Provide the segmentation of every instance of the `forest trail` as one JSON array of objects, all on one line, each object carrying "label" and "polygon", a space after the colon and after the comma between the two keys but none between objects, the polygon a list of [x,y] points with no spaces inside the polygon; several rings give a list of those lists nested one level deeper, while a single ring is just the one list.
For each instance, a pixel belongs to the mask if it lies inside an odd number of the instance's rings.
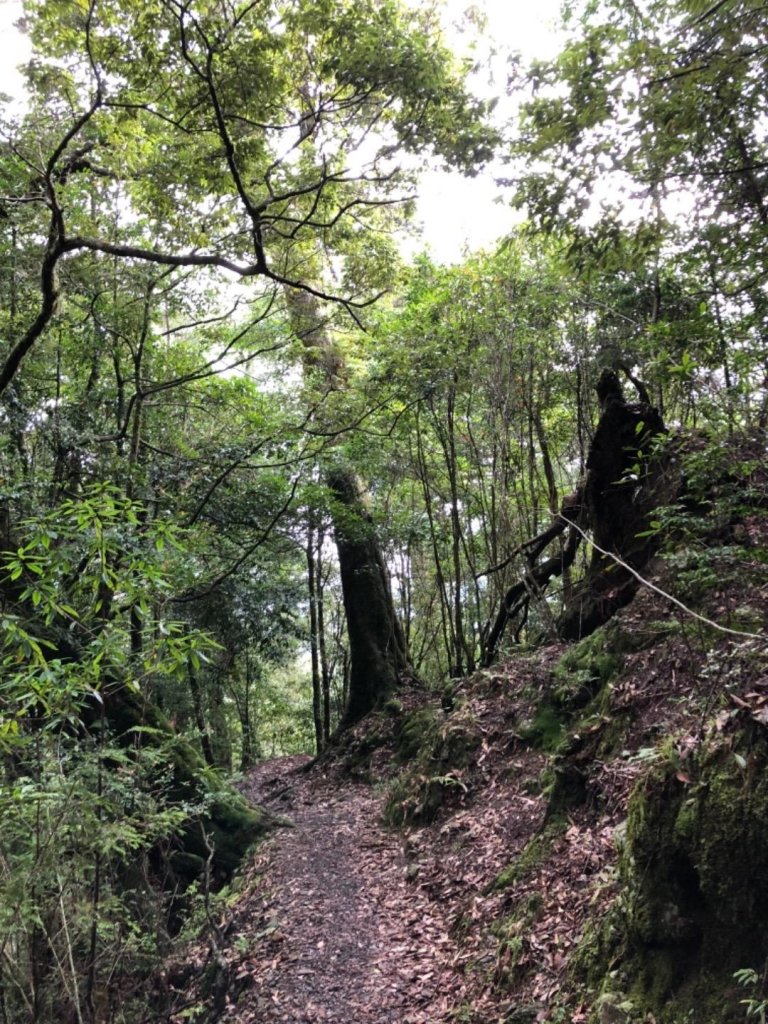
[{"label": "forest trail", "polygon": [[[596,827],[590,807],[574,807],[557,828],[547,828],[549,756],[519,738],[520,726],[532,722],[538,701],[565,649],[554,644],[464,685],[460,705],[452,713],[424,704],[423,694],[403,696],[404,717],[378,721],[376,736],[382,742],[361,759],[366,740],[364,727],[350,740],[345,754],[305,771],[307,756],[273,758],[252,768],[240,786],[246,797],[287,822],[261,844],[215,921],[165,972],[171,1011],[166,1024],[183,1024],[193,1010],[208,1024],[447,1024],[470,1019],[478,1024],[543,1021],[564,980],[567,961],[589,915],[610,899],[609,874],[615,861],[615,814],[602,815]],[[424,798],[424,773],[447,772],[439,813],[431,821],[413,820],[395,830],[381,823],[384,805],[403,809]],[[396,754],[404,722],[433,722],[431,744],[405,764]],[[463,769],[440,760],[448,748],[463,756]],[[576,1024],[588,1018],[582,1003],[574,1003],[570,1019]]]},{"label": "forest trail", "polygon": [[243,788],[248,798],[291,820],[292,825],[281,828],[261,850],[254,867],[257,878],[247,912],[237,921],[234,945],[242,959],[230,965],[230,985],[235,978],[237,995],[219,1019],[246,1024],[253,1022],[361,1024],[368,1021],[378,1024],[441,1024],[462,1001],[464,985],[456,965],[457,951],[446,914],[410,877],[401,834],[389,831],[380,824],[380,793],[352,780],[342,787],[315,771],[310,775],[297,771],[306,758],[283,758],[262,763],[249,776]]}]

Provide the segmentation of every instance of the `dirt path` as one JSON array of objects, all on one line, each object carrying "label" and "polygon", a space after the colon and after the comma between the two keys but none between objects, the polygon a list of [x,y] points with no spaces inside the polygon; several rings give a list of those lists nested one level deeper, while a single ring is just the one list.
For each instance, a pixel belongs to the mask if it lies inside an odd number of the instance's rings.
[{"label": "dirt path", "polygon": [[259,875],[247,913],[242,914],[226,940],[238,954],[229,970],[244,987],[220,1019],[246,1024],[253,1022],[360,1024],[440,1024],[463,999],[463,980],[454,965],[458,955],[445,913],[416,883],[403,852],[403,838],[379,825],[380,794],[354,782],[340,788],[315,772],[309,776],[295,771],[301,759],[282,759],[263,764],[248,778],[247,797],[292,820],[293,826],[279,829],[260,854],[255,868]]}]

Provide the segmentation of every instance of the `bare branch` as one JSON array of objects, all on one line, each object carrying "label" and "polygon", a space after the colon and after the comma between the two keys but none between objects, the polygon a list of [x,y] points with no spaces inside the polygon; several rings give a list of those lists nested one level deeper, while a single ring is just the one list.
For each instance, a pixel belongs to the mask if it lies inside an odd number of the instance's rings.
[{"label": "bare branch", "polygon": [[97,77],[97,89],[88,108],[79,115],[54,149],[45,166],[44,174],[46,201],[51,213],[46,249],[41,268],[40,286],[42,299],[38,315],[19,341],[11,350],[0,370],[0,396],[5,391],[17,372],[22,361],[43,332],[55,313],[59,293],[56,273],[58,262],[67,250],[65,239],[63,213],[57,199],[55,184],[57,176],[57,164],[71,143],[93,117],[103,103],[101,84]]},{"label": "bare branch", "polygon": [[63,252],[70,252],[83,249],[175,267],[192,266],[217,268],[227,270],[242,278],[262,276],[278,284],[310,294],[321,300],[356,308],[366,308],[376,302],[385,293],[381,292],[365,300],[356,300],[335,296],[307,284],[262,268],[259,263],[240,264],[230,259],[216,255],[193,252],[178,254],[167,253],[85,236],[75,236],[63,242]]}]

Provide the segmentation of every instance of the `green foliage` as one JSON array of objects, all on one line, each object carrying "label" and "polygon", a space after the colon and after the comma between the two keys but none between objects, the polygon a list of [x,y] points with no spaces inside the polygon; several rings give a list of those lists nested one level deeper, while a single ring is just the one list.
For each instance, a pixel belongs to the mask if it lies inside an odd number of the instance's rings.
[{"label": "green foliage", "polygon": [[[138,691],[161,679],[183,676],[188,667],[209,659],[216,647],[207,636],[157,614],[169,594],[167,573],[171,559],[184,557],[177,528],[160,521],[138,528],[144,517],[144,508],[125,499],[110,485],[94,485],[78,500],[64,500],[55,511],[20,524],[27,542],[0,556],[0,577],[12,599],[3,612],[2,650],[4,709],[1,734],[7,739],[19,736],[28,723],[40,721],[45,730],[56,731],[76,724],[86,701],[103,703],[102,692],[123,684]],[[137,656],[130,643],[136,617],[151,634],[152,639]]]},{"label": "green foliage", "polygon": [[[330,524],[380,542],[419,676],[439,685],[474,671],[500,598],[526,568],[521,543],[545,529],[583,473],[595,420],[594,382],[603,368],[636,367],[669,423],[710,425],[716,439],[681,455],[687,498],[655,513],[650,531],[679,549],[668,561],[684,600],[714,602],[722,581],[756,580],[768,556],[750,541],[749,519],[764,511],[766,204],[765,25],[753,0],[722,4],[653,0],[644,10],[612,0],[584,4],[560,58],[526,72],[532,89],[513,148],[517,196],[531,220],[497,249],[448,269],[421,258],[405,272],[393,239],[409,212],[415,173],[402,153],[438,160],[473,175],[498,145],[487,104],[470,95],[466,72],[439,41],[434,12],[375,0],[231,5],[29,0],[26,20],[38,52],[28,72],[31,105],[18,124],[5,124],[0,152],[0,355],[6,356],[40,314],[41,263],[58,251],[50,317],[1,394],[0,451],[0,754],[4,759],[0,911],[12,958],[2,965],[6,1015],[50,1016],[61,997],[90,1016],[111,975],[141,974],[164,942],[161,907],[146,887],[149,858],[205,875],[207,854],[185,826],[226,803],[217,835],[228,870],[237,863],[253,812],[230,797],[208,765],[249,767],[257,757],[313,749],[305,559],[309,523],[315,532],[333,721],[343,707],[348,670],[343,609]],[[460,713],[418,712],[402,722],[398,750],[405,769],[390,791],[387,814],[398,823],[429,820],[465,792],[479,735]],[[566,653],[522,738],[560,753],[570,725],[599,729],[606,747],[618,733],[604,719],[611,679],[646,638],[604,631]],[[395,296],[375,306],[326,304],[321,314],[345,366],[331,387],[320,367],[300,385],[296,365],[303,348],[284,300],[307,285],[362,303],[388,288]],[[346,515],[317,477],[321,463],[364,473],[371,490],[366,517]],[[549,631],[583,566],[576,562],[560,593],[533,602],[522,639]],[[559,814],[584,795],[584,777],[557,764],[549,810]],[[701,676],[713,686],[731,684],[731,649],[709,655]],[[728,804],[715,784],[696,821],[719,828]],[[735,464],[730,449],[740,425],[757,428],[752,453]],[[733,798],[753,762],[736,750],[724,794]],[[655,747],[646,767],[673,776],[673,749]],[[683,846],[687,811],[672,826],[655,804],[649,812]],[[513,976],[522,942],[520,930],[508,936],[506,969]],[[716,614],[760,625],[746,603]],[[639,856],[645,841],[639,822],[632,841]],[[235,286],[221,261],[246,278]],[[643,477],[639,461],[624,482]]]},{"label": "green foliage", "polygon": [[[768,1017],[768,1000],[758,995],[753,995],[740,1001],[745,1008],[745,1016],[747,1020],[755,1020],[759,1024],[765,1024]],[[749,968],[743,968],[735,971],[733,976],[739,985],[747,989],[756,990],[759,986],[759,977],[756,970]]]},{"label": "green foliage", "polygon": [[[314,5],[272,2],[237,11],[205,4],[183,9],[155,0],[141,7],[119,0],[100,0],[92,16],[73,5],[62,18],[60,3],[37,0],[28,8],[28,25],[38,56],[30,74],[34,108],[26,123],[31,134],[49,139],[72,105],[85,117],[75,144],[88,144],[88,160],[57,181],[72,220],[71,235],[101,237],[103,224],[94,223],[83,200],[89,187],[117,189],[131,212],[126,235],[150,247],[211,253],[253,268],[250,277],[269,274],[300,283],[312,277],[306,257],[315,240],[341,254],[350,249],[358,269],[364,265],[365,237],[397,218],[394,202],[410,192],[412,174],[396,167],[391,158],[396,152],[431,153],[471,174],[492,156],[499,134],[489,125],[489,105],[471,95],[465,83],[469,68],[458,63],[439,40],[436,16],[399,4],[330,0]],[[360,139],[375,135],[377,143],[361,162]],[[365,274],[347,280],[358,293],[366,288]],[[94,99],[99,81],[105,89]]]},{"label": "green foliage", "polygon": [[[144,746],[139,755],[112,741],[97,727],[89,739],[46,728],[37,733],[13,771],[7,767],[0,788],[0,813],[3,823],[0,845],[0,921],[8,952],[0,967],[3,1009],[8,1020],[24,1020],[34,1006],[39,1017],[53,1017],[55,1005],[80,1015],[96,1004],[114,1021],[130,1020],[133,998],[141,996],[141,984],[167,945],[167,908],[152,882],[148,856],[169,845],[190,815],[202,809],[171,798],[172,776],[170,753],[162,745]],[[113,982],[116,977],[132,979],[121,997]]]},{"label": "green foliage", "polygon": [[272,669],[268,677],[263,680],[256,696],[255,707],[258,725],[259,744],[264,756],[278,756],[314,752],[314,738],[311,697],[311,681],[307,669],[294,665],[279,669]]},{"label": "green foliage", "polygon": [[[223,763],[262,726],[251,718],[256,677],[295,657],[304,633],[294,546],[304,525],[290,507],[304,473],[340,432],[337,424],[369,415],[369,396],[312,395],[310,415],[290,371],[297,340],[281,301],[281,284],[296,296],[305,285],[323,292],[322,253],[332,254],[337,290],[356,301],[396,281],[399,263],[389,233],[409,214],[415,162],[405,171],[394,160],[399,152],[438,158],[470,174],[491,157],[499,137],[488,120],[491,105],[475,98],[467,87],[468,65],[456,61],[440,40],[436,15],[395,3],[267,3],[236,10],[204,3],[182,8],[157,0],[138,8],[121,0],[99,0],[91,9],[33,0],[25,14],[36,57],[28,72],[31,105],[19,122],[8,126],[2,176],[12,215],[0,243],[14,272],[3,286],[10,310],[7,352],[29,340],[24,367],[0,384],[20,429],[7,447],[13,526],[42,498],[52,505],[95,480],[112,479],[147,503],[148,516],[189,525],[188,558],[176,562],[167,597],[179,600],[178,616],[211,632],[232,657],[221,654],[157,691],[149,675],[137,680],[192,737],[196,732],[207,759]],[[343,692],[341,626],[329,636],[336,689]],[[52,269],[39,322],[40,264]],[[248,280],[247,291],[219,274],[225,266]],[[135,646],[153,632],[149,620],[132,632]],[[328,321],[349,331],[343,306]],[[142,533],[143,524],[126,522],[126,535]],[[264,388],[252,386],[247,374],[268,379]],[[217,597],[230,615],[211,613]],[[246,365],[242,376],[214,379]],[[29,176],[42,160],[42,179]]]},{"label": "green foliage", "polygon": [[[715,616],[720,623],[747,630],[746,621],[753,620],[752,630],[760,628],[759,614],[749,607],[746,590],[762,573],[762,566],[768,555],[761,539],[751,540],[749,524],[762,519],[766,498],[766,482],[759,455],[762,445],[759,435],[737,435],[728,440],[717,436],[693,439],[679,450],[678,458],[685,488],[679,500],[656,509],[648,531],[660,539],[666,565],[675,580],[670,592],[693,608],[717,609]],[[728,605],[714,605],[726,587],[734,595]],[[743,602],[734,596],[742,594]]]},{"label": "green foliage", "polygon": [[[126,705],[148,689],[162,690],[217,655],[211,637],[165,616],[171,566],[187,557],[179,529],[165,521],[147,522],[146,509],[106,484],[88,487],[78,499],[64,499],[55,510],[19,524],[25,542],[1,556],[0,586],[5,597],[1,654],[4,673],[0,685],[0,753],[4,759],[0,789],[0,917],[8,954],[0,965],[3,1009],[8,1020],[21,1020],[25,1012],[48,1018],[56,1005],[86,1016],[94,1005],[109,1007],[110,1020],[129,1020],[130,999],[166,945],[168,907],[156,882],[159,862],[169,859],[192,818],[222,817],[226,794],[214,779],[207,784],[198,765],[162,717],[148,709],[132,717]],[[114,985],[114,977],[134,978],[122,999]],[[139,649],[132,639],[138,623],[148,636]],[[233,805],[231,842],[237,840]],[[222,866],[227,852],[222,848],[217,853]]]},{"label": "green foliage", "polygon": [[515,203],[526,206],[536,228],[570,241],[568,255],[580,276],[612,297],[595,313],[603,323],[600,333],[609,359],[630,364],[644,360],[648,377],[664,386],[666,409],[694,423],[702,417],[719,426],[752,420],[765,401],[757,396],[764,350],[762,281],[765,273],[765,183],[756,169],[765,161],[766,137],[760,114],[766,49],[764,20],[750,0],[707,7],[684,0],[657,0],[643,8],[606,0],[575,5],[581,16],[570,20],[570,37],[557,59],[525,70],[517,82],[533,94],[524,101],[520,130],[511,147],[520,164]]},{"label": "green foliage", "polygon": [[[572,489],[583,447],[567,410],[579,397],[578,380],[582,380],[583,415],[588,415],[591,338],[586,316],[581,316],[571,288],[573,281],[557,244],[539,244],[521,234],[509,239],[496,255],[470,257],[463,266],[446,270],[419,259],[408,280],[407,302],[390,312],[379,312],[369,371],[371,382],[400,380],[399,402],[387,416],[394,422],[393,442],[382,449],[379,488],[389,495],[387,513],[395,564],[403,565],[401,595],[406,619],[411,618],[411,646],[419,672],[432,681],[473,671],[481,656],[485,623],[494,615],[500,598],[522,567],[522,559],[508,559],[503,572],[487,573],[488,568],[504,561],[506,554],[545,526],[562,490]],[[530,631],[550,623],[546,608],[536,606]],[[572,311],[564,319],[559,313],[568,306]]]}]

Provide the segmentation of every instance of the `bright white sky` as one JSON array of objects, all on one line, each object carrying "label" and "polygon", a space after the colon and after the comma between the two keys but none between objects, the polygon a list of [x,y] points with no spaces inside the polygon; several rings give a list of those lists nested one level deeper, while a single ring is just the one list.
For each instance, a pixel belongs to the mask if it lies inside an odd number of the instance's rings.
[{"label": "bright white sky", "polygon": [[[417,217],[423,224],[423,237],[437,262],[447,264],[460,261],[465,251],[489,246],[507,233],[523,216],[509,207],[509,199],[495,183],[494,179],[505,174],[505,169],[498,165],[470,180],[454,173],[436,172],[426,175],[420,189]],[[451,27],[461,21],[463,12],[470,6],[483,14],[487,20],[487,35],[497,51],[489,69],[473,82],[473,91],[487,98],[498,97],[497,115],[510,117],[514,107],[505,94],[509,54],[517,51],[524,61],[553,58],[561,47],[563,36],[557,30],[561,0],[459,0],[445,0],[447,32],[455,48],[462,52],[462,35]],[[476,56],[483,55],[479,47]]]},{"label": "bright white sky", "polygon": [[[504,174],[501,168],[491,169],[471,180],[454,173],[432,172],[424,177],[416,217],[423,225],[423,241],[406,246],[412,251],[418,251],[426,243],[437,261],[443,263],[458,262],[464,251],[490,245],[508,232],[518,218],[494,183],[494,176]],[[445,24],[448,39],[461,52],[470,36],[456,29],[468,7],[482,13],[487,20],[487,34],[498,52],[491,65],[473,84],[474,90],[485,96],[499,96],[499,113],[510,112],[510,105],[504,103],[507,71],[506,59],[509,52],[518,51],[524,59],[553,57],[557,52],[561,41],[556,29],[561,0],[446,0]],[[21,0],[0,0],[0,91],[13,96],[21,92],[21,77],[15,68],[30,56],[26,39],[12,26],[21,15]]]}]

